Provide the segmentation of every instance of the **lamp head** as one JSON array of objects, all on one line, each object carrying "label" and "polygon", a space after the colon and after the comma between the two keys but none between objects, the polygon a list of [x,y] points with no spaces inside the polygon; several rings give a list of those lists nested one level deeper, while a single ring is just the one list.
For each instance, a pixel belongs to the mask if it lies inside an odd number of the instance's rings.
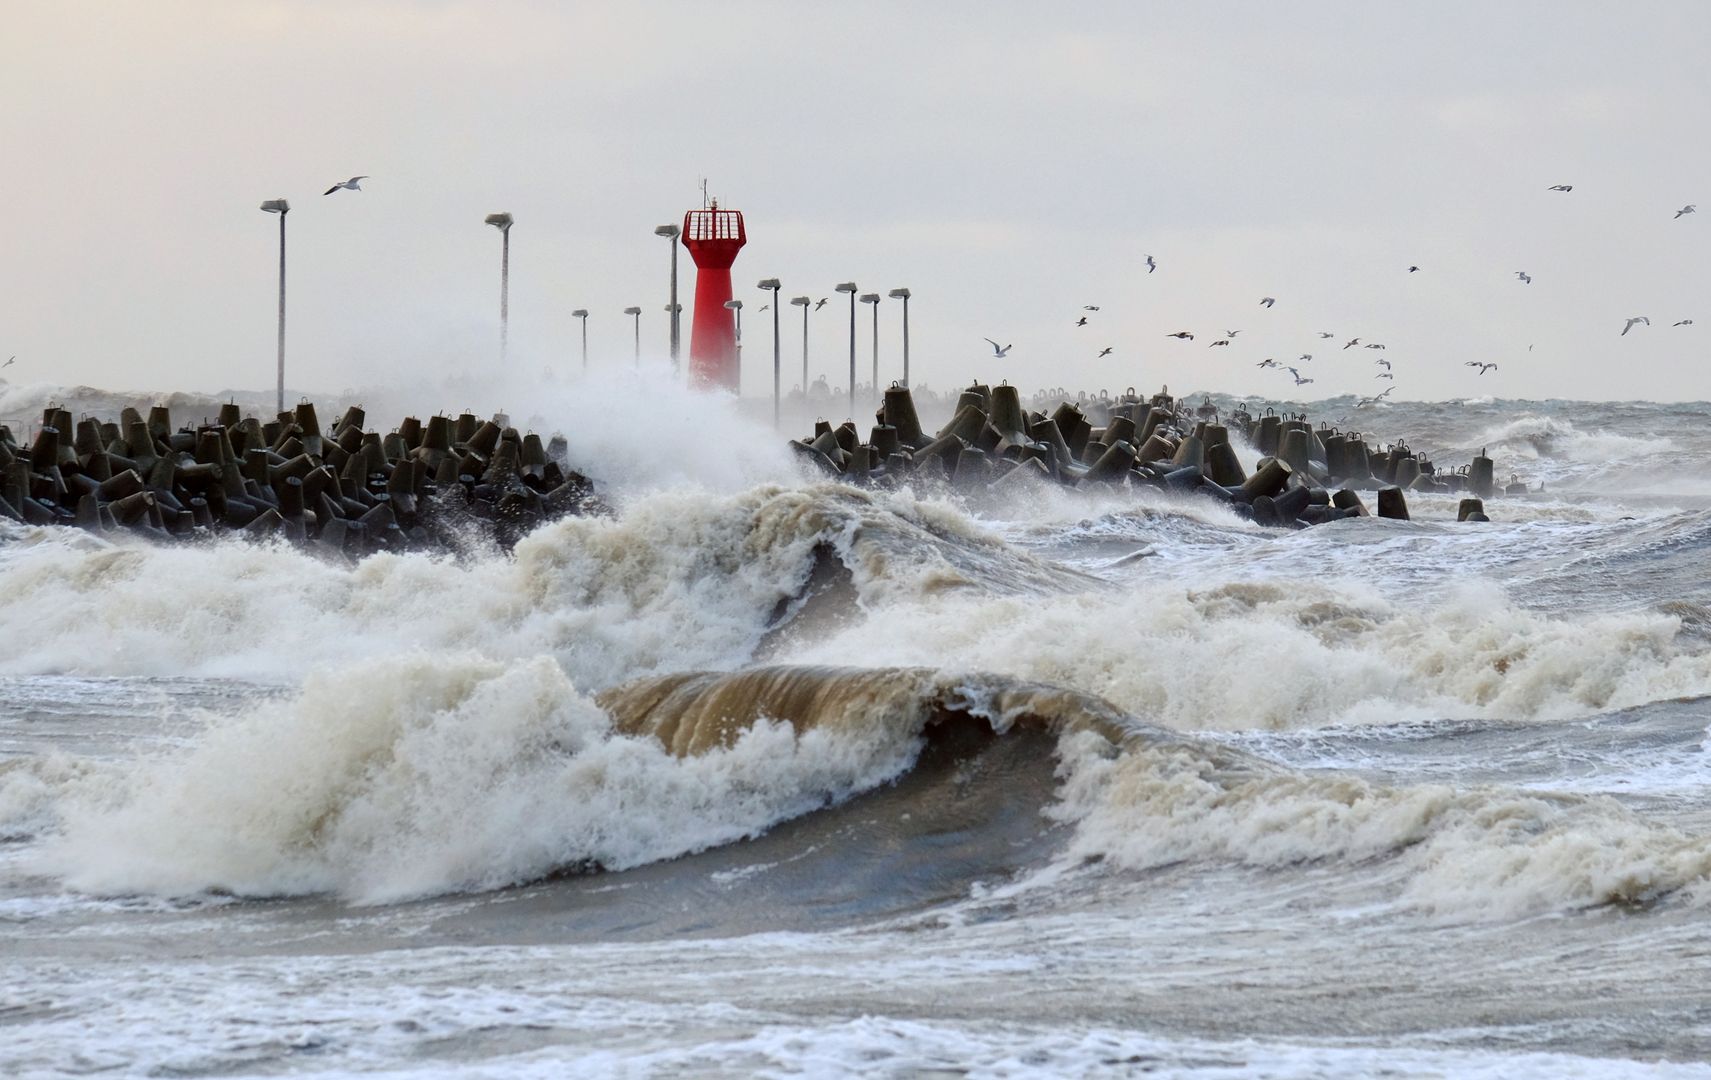
[{"label": "lamp head", "polygon": [[762,279],[756,287],[763,290],[778,292],[781,287],[779,279],[775,278]]},{"label": "lamp head", "polygon": [[842,293],[849,293],[853,295],[857,292],[857,285],[853,282],[846,282],[835,285],[835,291]]},{"label": "lamp head", "polygon": [[791,298],[789,302],[793,306],[807,306],[812,302],[810,296],[799,296]]},{"label": "lamp head", "polygon": [[260,209],[265,212],[283,214],[289,211],[289,202],[285,198],[269,199],[260,204]]},{"label": "lamp head", "polygon": [[655,227],[654,231],[655,235],[671,238],[677,237],[680,231],[679,226],[672,224],[666,224]]},{"label": "lamp head", "polygon": [[728,309],[740,311],[744,307],[743,302],[739,299],[735,299],[724,302],[723,306]]},{"label": "lamp head", "polygon": [[507,231],[513,223],[513,217],[508,211],[486,215],[484,223],[497,227],[503,232]]},{"label": "lamp head", "polygon": [[867,304],[876,304],[880,302],[881,298],[879,294],[875,293],[869,293],[865,294],[861,294],[859,298],[860,302]]},{"label": "lamp head", "polygon": [[888,294],[891,298],[908,300],[912,294],[909,288],[903,287],[890,290]]},{"label": "lamp head", "polygon": [[624,314],[634,316],[639,316],[641,313],[641,308],[638,306],[631,306],[624,308]]},{"label": "lamp head", "polygon": [[590,313],[585,309],[577,309],[572,311],[572,316],[579,318],[586,319]]}]

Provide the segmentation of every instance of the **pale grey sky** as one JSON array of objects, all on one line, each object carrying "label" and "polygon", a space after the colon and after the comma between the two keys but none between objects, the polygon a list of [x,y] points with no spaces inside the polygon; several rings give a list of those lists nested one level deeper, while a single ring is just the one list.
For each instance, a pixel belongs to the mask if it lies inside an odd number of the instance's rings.
[{"label": "pale grey sky", "polygon": [[[1711,70],[1711,3],[1543,3],[557,3],[376,0],[93,3],[5,0],[0,50],[0,354],[20,356],[8,379],[159,389],[267,388],[272,382],[276,229],[260,200],[290,197],[290,386],[330,391],[494,364],[499,240],[484,214],[513,212],[512,359],[526,369],[575,366],[575,307],[588,307],[595,364],[630,362],[629,303],[644,307],[643,350],[664,352],[666,247],[650,230],[699,202],[698,179],[747,217],[750,240],[733,273],[748,307],[746,391],[770,390],[770,331],[754,281],[779,275],[787,294],[912,287],[915,379],[946,387],[977,375],[1021,384],[1196,389],[1292,397],[1288,376],[1253,366],[1267,355],[1312,371],[1311,397],[1379,391],[1373,352],[1339,348],[1349,336],[1386,344],[1399,395],[1711,399]],[[845,381],[848,314],[839,297],[813,318],[814,373]],[[880,306],[883,377],[898,374],[897,304]],[[799,361],[800,312],[784,312],[786,386]],[[321,191],[355,173],[371,174],[361,193]],[[861,309],[858,366],[868,368],[868,311]],[[1083,303],[1101,305],[1088,328],[1072,327]],[[1016,345],[994,362],[983,335]],[[1243,330],[1231,347],[1207,348],[1226,328]],[[1499,370],[1477,377],[1462,361],[1497,361]],[[1620,338],[1629,315],[1653,321]]]}]

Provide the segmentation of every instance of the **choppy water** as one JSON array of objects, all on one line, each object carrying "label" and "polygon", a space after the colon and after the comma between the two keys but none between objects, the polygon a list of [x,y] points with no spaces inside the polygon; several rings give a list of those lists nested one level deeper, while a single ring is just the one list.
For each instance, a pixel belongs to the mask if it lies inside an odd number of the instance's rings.
[{"label": "choppy water", "polygon": [[613,427],[589,432],[589,472],[619,472],[618,517],[546,526],[505,557],[375,556],[354,567],[241,540],[177,549],[0,526],[0,1073],[523,1075],[1711,1076],[1711,490],[1705,408],[1678,405],[1484,402],[1365,408],[1335,400],[1310,410],[1457,463],[1479,447],[1545,492],[1491,502],[1491,525],[1454,525],[1454,500],[1416,499],[1414,522],[1349,521],[1299,532],[1264,531],[1193,499],[1053,494],[1021,507],[922,492],[860,492],[800,477],[768,433],[719,416],[740,467],[669,460]]}]

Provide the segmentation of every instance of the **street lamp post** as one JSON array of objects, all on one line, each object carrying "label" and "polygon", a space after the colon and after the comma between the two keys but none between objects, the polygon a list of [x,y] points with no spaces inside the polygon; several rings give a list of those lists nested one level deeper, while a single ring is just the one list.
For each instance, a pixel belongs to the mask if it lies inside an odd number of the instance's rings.
[{"label": "street lamp post", "polygon": [[851,281],[835,285],[835,291],[849,294],[850,301],[849,310],[849,387],[850,419],[854,421],[855,413],[856,349],[855,308],[857,297],[857,285]]},{"label": "street lamp post", "polygon": [[805,402],[808,396],[809,384],[809,312],[812,301],[810,296],[796,296],[789,302],[793,305],[801,307],[803,312],[802,367],[802,379],[801,388]]},{"label": "street lamp post", "polygon": [[731,310],[735,313],[735,343],[738,353],[740,371],[740,358],[742,345],[741,312],[744,305],[740,299],[725,301],[723,305],[726,309]]},{"label": "street lamp post", "polygon": [[260,206],[261,211],[277,214],[279,219],[279,263],[278,288],[276,412],[284,412],[285,331],[286,325],[286,241],[285,220],[290,206],[285,197],[264,201]]},{"label": "street lamp post", "polygon": [[773,323],[774,363],[774,416],[775,430],[780,427],[781,391],[781,363],[779,327],[780,323],[778,295],[781,285],[778,278],[769,278],[760,280],[757,287],[772,294],[771,308],[774,316]]},{"label": "street lamp post", "polygon": [[890,290],[888,294],[891,298],[900,299],[903,305],[902,317],[903,337],[903,377],[902,384],[906,389],[910,384],[910,354],[908,304],[911,294],[910,289],[904,287]]},{"label": "street lamp post", "polygon": [[878,392],[878,334],[877,309],[881,299],[880,295],[876,293],[870,293],[859,296],[861,303],[872,305],[872,379],[871,388],[877,399]]},{"label": "street lamp post", "polygon": [[502,237],[501,293],[500,302],[501,328],[501,364],[505,362],[508,349],[508,276],[509,254],[509,232],[513,222],[513,217],[508,211],[486,215],[485,223],[500,229]]},{"label": "street lamp post", "polygon": [[[676,331],[678,318],[683,306],[676,304],[668,304],[662,309],[668,314],[674,337]],[[674,354],[673,364],[675,372],[676,369],[676,360]]]},{"label": "street lamp post", "polygon": [[670,272],[670,301],[668,309],[670,313],[670,355],[674,371],[678,369],[680,336],[679,316],[682,306],[678,303],[677,266],[677,241],[680,231],[679,226],[672,224],[656,226],[654,231],[656,235],[667,238],[671,249]]},{"label": "street lamp post", "polygon": [[642,309],[638,306],[629,306],[624,309],[624,313],[633,317],[634,327],[634,365],[639,368],[639,319]]},{"label": "street lamp post", "polygon": [[581,342],[582,364],[585,375],[588,369],[587,326],[588,309],[577,309],[572,312],[572,316],[581,320]]}]

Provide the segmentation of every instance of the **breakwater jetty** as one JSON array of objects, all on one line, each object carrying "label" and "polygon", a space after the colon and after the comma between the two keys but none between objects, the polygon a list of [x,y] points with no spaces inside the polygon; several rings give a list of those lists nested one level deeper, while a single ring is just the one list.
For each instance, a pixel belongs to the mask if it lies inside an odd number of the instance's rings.
[{"label": "breakwater jetty", "polygon": [[[1467,465],[1445,470],[1400,440],[1387,444],[1368,443],[1366,435],[1267,410],[1256,415],[1240,407],[1225,417],[1209,406],[1191,407],[1162,392],[1144,400],[1130,392],[1114,399],[1062,400],[1052,408],[1026,408],[1015,386],[975,384],[962,391],[951,420],[935,433],[923,431],[909,389],[896,384],[886,390],[866,439],[849,420],[838,426],[820,420],[811,436],[790,441],[797,453],[831,476],[862,484],[886,484],[904,479],[938,481],[966,490],[1019,491],[1030,482],[1079,488],[1137,486],[1205,495],[1266,526],[1299,527],[1366,515],[1408,520],[1407,493],[1461,494],[1458,521],[1488,521],[1483,501],[1495,495],[1525,493],[1524,483],[1497,484],[1492,460],[1480,452]],[[1233,431],[1262,454],[1253,471],[1245,469],[1230,439]],[[1372,493],[1374,506],[1369,509],[1361,493]]]},{"label": "breakwater jetty", "polygon": [[324,431],[312,403],[306,401],[270,420],[243,415],[236,404],[223,405],[216,419],[176,427],[165,405],[142,412],[127,407],[114,422],[88,416],[74,421],[66,409],[49,406],[29,445],[19,445],[8,427],[0,425],[0,517],[35,525],[73,525],[95,532],[129,531],[168,541],[232,531],[254,537],[280,536],[354,556],[381,550],[453,548],[475,531],[506,547],[544,520],[604,510],[591,480],[567,467],[565,439],[518,432],[504,415],[407,417],[388,433],[367,429],[364,409],[354,405]]}]

